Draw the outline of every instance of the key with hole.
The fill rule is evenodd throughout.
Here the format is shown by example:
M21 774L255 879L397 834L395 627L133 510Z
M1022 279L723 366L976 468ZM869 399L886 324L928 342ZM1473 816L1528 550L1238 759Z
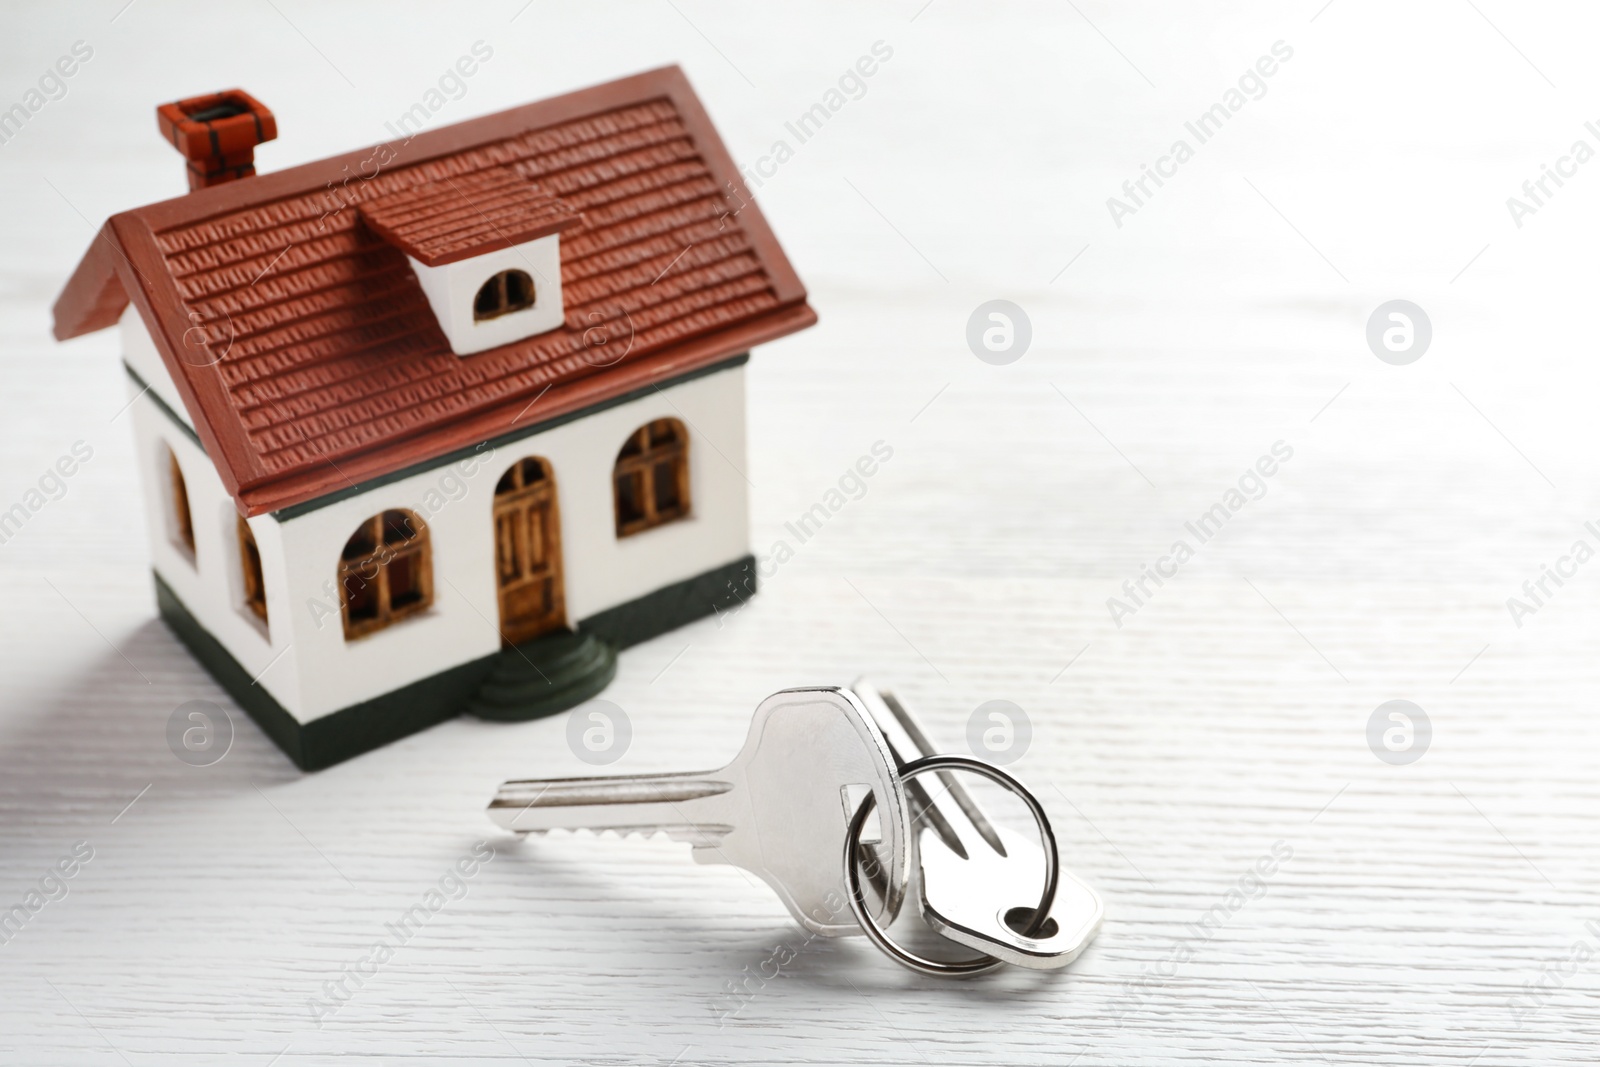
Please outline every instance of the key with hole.
M756 709L744 747L727 767L707 772L517 781L505 782L489 805L488 814L502 828L524 834L560 829L652 834L660 831L693 844L694 859L705 864L734 864L759 876L776 891L795 919L809 930L828 937L862 933L848 905L840 861L850 816L870 790L876 796L876 848L870 850L882 877L875 880L883 899L883 922L893 921L910 874L911 848L908 808L893 755L877 724L853 693L836 687L786 689L767 698Z
M1034 912L1045 876L1044 853L1034 840L993 822L954 774L943 773L904 783L914 823L913 885L924 920L946 938L1017 965L1038 969L1061 968L1077 957L1098 932L1104 907L1097 893L1065 869L1060 870L1057 892L1046 923L1033 939L1020 936ZM899 766L938 751L915 716L894 694L860 678L851 687L883 732Z

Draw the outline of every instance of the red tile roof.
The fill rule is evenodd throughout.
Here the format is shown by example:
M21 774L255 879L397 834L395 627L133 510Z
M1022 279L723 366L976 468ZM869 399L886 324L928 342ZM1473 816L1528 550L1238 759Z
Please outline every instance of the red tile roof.
M580 222L580 216L561 200L545 192L513 168L492 168L454 179L403 189L362 202L360 210L369 227L391 244L428 267L436 267L552 234Z
M669 67L421 134L399 147L384 146L199 191L110 218L55 305L56 335L64 339L114 324L130 297L143 315L204 444L242 512L253 515L303 502L711 364L814 323L804 291L680 69ZM403 253L363 221L368 204L382 220L394 205L451 184L505 181L508 173L583 216L561 235L564 327L467 358L452 355ZM429 234L416 247L444 247L464 236Z

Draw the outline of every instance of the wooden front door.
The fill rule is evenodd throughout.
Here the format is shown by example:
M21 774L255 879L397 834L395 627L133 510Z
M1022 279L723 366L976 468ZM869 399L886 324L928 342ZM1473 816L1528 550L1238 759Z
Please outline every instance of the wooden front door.
M547 461L529 457L512 466L501 478L496 489L494 513L500 629L505 644L517 644L565 625L558 507L554 479Z

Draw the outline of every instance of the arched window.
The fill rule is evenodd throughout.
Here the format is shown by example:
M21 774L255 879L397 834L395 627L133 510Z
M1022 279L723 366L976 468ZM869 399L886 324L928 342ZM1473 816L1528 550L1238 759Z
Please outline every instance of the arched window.
M474 321L483 321L532 307L535 302L535 287L530 274L520 270L507 270L494 275L479 289L474 301Z
M614 490L617 537L624 537L686 517L690 510L690 492L687 461L688 438L683 423L676 419L656 419L633 432L619 452L614 469Z
M268 614L261 558L252 532L244 517L237 518L237 528L244 585L244 601L247 608L264 622L268 621Z
M173 541L180 547L186 550L192 561L196 550L191 510L185 480L175 454L171 448L167 446L169 492L171 503L171 517Z
M410 510L388 510L363 521L345 545L338 566L344 634L347 640L364 636L426 609L432 602L431 560L428 529Z

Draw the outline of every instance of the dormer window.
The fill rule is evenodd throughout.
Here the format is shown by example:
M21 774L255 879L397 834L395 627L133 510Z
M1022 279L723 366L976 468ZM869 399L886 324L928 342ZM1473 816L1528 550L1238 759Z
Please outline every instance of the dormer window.
M529 274L520 270L507 270L495 274L480 288L474 302L474 321L483 321L530 308L535 305L535 285Z
M496 168L399 190L362 203L360 210L369 229L405 255L454 354L464 356L509 344L561 327L564 321L560 271L560 231L583 221L572 209L509 168Z

